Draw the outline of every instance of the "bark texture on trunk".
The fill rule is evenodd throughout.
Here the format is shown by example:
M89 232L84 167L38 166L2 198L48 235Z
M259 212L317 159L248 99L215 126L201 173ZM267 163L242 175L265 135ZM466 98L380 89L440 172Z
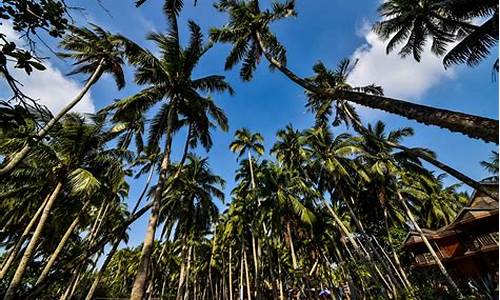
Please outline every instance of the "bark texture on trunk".
M23 276L30 261L34 253L39 240L49 215L52 207L61 191L62 187L62 183L58 182L56 186L46 204L40 217L39 221L31 239L23 255L5 295L4 300L11 300L16 298L16 294L21 284Z
M422 105L398 99L352 91L320 88L312 83L298 76L293 72L274 58L267 50L263 42L259 33L257 33L256 38L260 48L267 60L275 67L291 80L308 91L334 99L345 100L364 106L388 112L394 114L428 125L433 125L447 129L453 132L459 132L469 137L495 143L498 144L498 140L499 125L498 120L468 114L464 113Z

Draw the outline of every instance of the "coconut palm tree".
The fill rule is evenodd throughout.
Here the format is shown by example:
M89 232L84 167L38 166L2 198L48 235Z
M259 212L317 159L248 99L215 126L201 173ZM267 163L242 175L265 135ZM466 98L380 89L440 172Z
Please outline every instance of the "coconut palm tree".
M364 136L364 142L361 144L364 149L362 158L360 158L370 171L370 176L375 179L380 179L376 185L376 192L379 203L384 210L384 216L387 225L389 212L391 207L398 208L388 200L392 198L399 204L402 210L420 236L426 246L433 257L436 264L443 275L454 291L460 294L460 291L454 281L448 273L441 261L427 239L416 220L401 192L400 183L398 183L398 175L401 171L410 173L421 174L424 176L431 176L429 172L423 168L421 162L417 159L402 151L394 153L392 151L383 140L398 143L405 137L414 133L410 128L405 128L385 133L385 124L379 121L372 127L370 124L367 129L371 133ZM392 211L397 213L397 209Z
M50 142L50 148L45 150L47 152L46 156L50 158L52 174L47 182L53 189L50 193L41 213L33 234L18 265L5 295L5 299L13 299L16 295L27 267L35 252L52 209L57 200L67 194L78 199L86 199L92 197L102 186L107 184L105 180L106 176L122 174L120 162L113 151L106 151L104 147L106 140L100 133L102 129L101 124L88 124L81 115L69 114L61 121L61 127Z
M164 11L168 20L170 29L169 34L153 33L148 36L160 49L160 57L156 57L150 52L125 39L122 39L127 48L129 62L136 67L135 79L138 84L148 86L138 93L114 104L118 110L133 106L140 111L145 112L155 104L160 102L160 108L153 119L149 130L148 147L152 149L158 149L161 138L165 137L160 167L160 173L153 196L153 205L143 245L140 264L131 295L131 299L142 299L145 292L149 262L153 248L154 235L157 227L162 195L171 165L170 160L170 155L173 136L179 128L183 116L199 116L204 117L201 121L209 119L206 115L212 116L216 123L223 129L227 128L226 119L220 118L223 114L220 109L214 105L209 98L200 95L201 92L215 92L232 91L229 85L224 81L224 77L213 75L195 79L191 78L193 71L203 54L208 50L209 46L203 44L203 38L199 26L190 20L189 25L191 36L188 47L184 48L179 43L177 17L182 7L182 3L173 0L165 2ZM210 128L210 122L203 125Z
M231 143L229 147L232 152L238 153L238 159L246 153L247 153L248 157L251 179L252 188L255 189L256 188L255 177L253 172L253 168L252 151L258 155L264 155L263 137L260 133L256 133L252 134L247 128L241 128L236 131L234 136L235 140Z
M306 107L315 114L316 122L316 126L324 126L330 121L334 127L344 123L348 126L352 125L357 132L363 135L370 133L363 124L358 115L354 107L345 101L340 101L324 96L319 96L313 93L307 93L307 102ZM348 84L349 75L356 66L348 60L342 60L335 70L328 70L321 62L314 66L315 76L310 78L319 86L330 88L360 91L367 93L378 95L382 94L382 89L374 84L360 87L353 87ZM498 200L498 195L493 192L486 190L479 182L448 165L438 160L432 152L421 148L409 148L396 142L385 140L388 146L404 151L407 154L423 160L446 172L474 189L481 191L493 198ZM329 119L334 115L333 121Z
M446 174L440 174L435 177L426 177L419 174L408 174L401 179L411 181L407 182L403 185L401 193L409 197L418 207L418 214L425 223L426 228L431 228L436 229L451 224L455 218L460 209L466 205L469 197L466 192L461 193L457 190L462 184L454 184L445 187L443 181L446 177Z
M382 38L389 41L386 49L388 53L392 51L400 44L404 43L399 53L403 56L412 55L416 61L420 61L423 52L428 39L432 39L431 50L435 55L444 56L443 62L444 66L448 67L455 64L466 63L470 66L477 65L489 55L492 49L498 42L498 4L494 1L484 1L480 2L467 0L439 1L420 1L393 0L382 3L377 10L383 19L375 24L374 31ZM480 25L475 25L471 22L476 18L482 18L487 19ZM455 41L459 42L448 51L447 46Z
M175 240L180 240L182 245L180 278L178 284L177 299L185 299L188 291L185 285L187 284L189 267L189 254L194 250L189 246L192 242L201 238L209 230L211 225L218 218L218 211L217 207L213 201L216 198L222 201L224 200L224 195L221 189L224 187L224 180L220 177L213 174L209 168L207 159L202 159L193 155L188 155L186 164L176 182L175 187L170 193L164 195L164 204L162 207L160 218L166 220L172 227L175 223L175 230L173 234Z
M327 96L333 99L346 101L396 114L425 124L438 126L454 132L459 132L472 138L477 138L487 141L498 143L498 122L491 119L417 104L402 100L346 89L339 88L335 89L322 87L297 75L287 67L286 54L285 48L279 42L269 27L271 23L296 14L294 8L294 1L290 0L286 2L274 2L270 9L261 10L258 0L247 1L231 0L220 0L216 7L222 12L229 13L229 22L221 28L212 29L211 37L214 41L232 44L233 47L226 60L226 69L230 69L238 63L243 61L240 73L243 80L250 80L255 69L262 55L268 60L272 67L277 69L292 81L306 90L315 94ZM477 129L487 125L487 129Z
M73 27L70 34L64 37L61 43L61 48L68 50L58 55L64 58L70 58L74 60L75 69L70 72L69 75L79 74L81 73L90 75L80 93L72 100L59 112L48 121L36 134L34 140L28 140L19 151L13 153L0 170L0 176L7 174L27 156L34 144L46 136L49 132L59 121L67 113L80 102L94 84L100 79L103 74L110 74L115 80L118 89L124 88L125 84L124 72L122 68L124 51L120 43L113 35L96 25L92 24L90 29Z

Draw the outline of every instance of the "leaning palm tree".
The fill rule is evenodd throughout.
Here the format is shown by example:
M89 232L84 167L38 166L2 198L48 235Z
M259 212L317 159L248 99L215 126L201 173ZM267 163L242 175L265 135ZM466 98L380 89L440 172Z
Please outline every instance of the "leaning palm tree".
M271 8L266 10L261 10L258 0L247 1L235 0L220 0L216 7L223 12L227 12L229 16L229 22L221 28L212 29L211 37L214 41L233 44L233 47L226 60L226 69L230 69L240 62L243 62L240 72L242 80L250 80L260 58L264 56L269 62L272 68L277 69L295 83L310 92L336 99L344 100L361 105L395 114L429 125L435 125L455 132L459 132L472 138L477 138L486 141L498 143L498 121L491 119L467 114L413 103L406 101L372 94L368 94L361 91L327 88L319 86L312 82L299 76L287 67L286 50L269 28L271 23L296 14L294 8L294 1L290 0L284 3L274 2Z
M101 125L87 123L83 117L75 114L69 114L62 119L61 127L50 141L49 147L45 147L45 159L51 163L48 168L50 174L47 183L53 189L47 196L47 201L43 204L43 209L36 224L33 234L26 247L6 292L4 299L14 299L18 291L29 263L33 257L42 237L42 233L47 224L51 212L58 199L71 196L75 199L90 199L104 185L108 184L104 179L111 174L121 174L116 168L122 164L117 163L113 151L104 151L104 145L106 141L101 133ZM40 165L36 161L37 157L33 164L23 168L36 168ZM88 204L76 204L85 207Z
M118 89L124 88L125 84L124 72L122 68L123 62L123 50L118 40L108 32L96 25L91 25L92 30L87 28L72 28L72 32L65 37L61 43L61 47L68 51L58 55L64 58L70 58L75 60L75 69L70 72L69 75L84 73L90 75L80 93L38 131L33 140L27 141L23 147L18 151L11 155L4 166L0 169L0 176L7 174L26 157L33 147L33 143L40 141L56 125L59 120L80 102L94 84L100 79L103 74L111 74L115 80Z
M347 126L351 125L358 132L363 135L371 133L363 124L354 107L345 100L338 99L334 99L328 96L308 92L306 107L315 114L316 126L323 126L329 122L334 126L337 126L344 122ZM365 86L351 86L348 82L349 77L356 64L345 59L340 62L335 70L329 70L321 63L315 64L314 69L315 75L309 79L317 85L325 88L340 89L354 91L361 91L368 94L381 95L383 91L382 88L373 84ZM419 148L410 148L403 145L394 140L379 140L384 142L389 146L404 151L408 154L423 160L446 172L466 184L475 189L480 190L493 198L498 199L498 195L485 189L479 182L448 165L438 160L432 152Z
M238 159L246 153L247 153L248 157L251 179L252 188L255 189L256 188L255 179L253 169L252 151L258 155L264 155L264 146L262 145L263 139L262 135L259 133L252 133L246 128L241 128L236 131L234 136L235 140L231 143L229 147L232 152L238 153Z
M183 119L197 117L201 121L210 119L207 115L214 119L217 125L223 129L227 129L227 122L221 110L207 97L200 95L201 92L221 92L228 91L232 93L230 86L224 81L224 77L214 75L195 79L191 78L193 71L202 56L211 47L204 44L200 27L190 20L189 25L191 36L188 47L184 48L179 43L177 17L182 7L182 2L171 0L165 3L164 10L170 26L169 34L151 33L148 38L157 44L160 49L160 58L124 38L121 39L126 46L129 60L136 68L135 79L138 84L148 86L138 93L115 103L115 108L119 110L134 107L139 111L144 112L159 102L160 107L153 119L149 129L148 146L151 150L161 148L159 144L164 136L164 145L161 156L160 173L152 198L152 209L142 249L141 258L138 270L131 293L131 299L142 299L145 292L148 269L153 246L154 237L157 228L162 196L171 166L170 156L173 136L183 125L188 125ZM210 128L213 124L205 122L204 126Z
M368 125L368 133L364 135L364 140L360 145L363 149L362 155L360 159L366 168L370 170L372 181L378 179L378 184L376 188L379 202L383 209L385 218L388 217L390 205L388 194L392 194L415 230L418 232L420 237L433 257L436 264L446 280L456 293L460 295L460 291L441 261L422 230L409 207L401 192L400 182L402 174L409 173L421 174L425 177L430 176L429 171L425 170L420 161L411 155L404 151L394 152L392 148L387 146L386 140L393 143L399 143L403 138L413 134L412 128L404 128L386 133L384 122L378 121L374 126Z

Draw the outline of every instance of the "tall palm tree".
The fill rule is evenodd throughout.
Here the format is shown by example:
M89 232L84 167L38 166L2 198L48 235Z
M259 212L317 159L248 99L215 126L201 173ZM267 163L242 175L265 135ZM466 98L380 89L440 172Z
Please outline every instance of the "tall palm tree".
M264 155L263 136L259 133L252 133L246 128L241 128L236 131L234 136L235 140L231 143L229 147L232 152L238 153L238 159L245 154L246 151L248 157L251 179L252 188L255 189L256 187L255 178L253 168L252 151L258 155Z
M388 218L390 199L394 198L401 207L404 213L420 236L446 280L457 294L461 294L456 284L449 274L417 222L406 201L402 195L398 175L406 171L410 173L421 174L430 176L429 172L423 168L421 162L404 151L394 153L383 140L398 143L405 137L414 134L410 127L385 133L385 124L379 121L372 127L370 124L367 129L370 134L366 134L362 145L364 149L364 153L361 158L370 170L371 176L384 182L377 185L377 196L380 203L384 210L384 217ZM388 196L392 194L392 197Z
M224 195L221 189L224 187L224 180L220 177L213 174L209 168L207 159L202 159L193 155L188 155L186 165L181 172L181 174L176 182L175 187L169 194L164 195L164 204L162 207L161 219L165 219L172 227L175 223L174 239L181 240L183 247L181 258L182 261L177 295L177 299L182 299L186 297L187 290L185 286L186 282L189 278L187 273L189 260L188 253L191 252L188 245L197 240L201 239L205 233L209 230L211 225L218 218L218 210L213 200L217 198L222 201L224 200Z
M47 183L53 188L43 208L33 234L18 265L5 295L5 299L11 299L15 298L27 267L35 252L52 209L57 199L67 195L82 199L87 199L91 197L103 186L107 185L106 176L120 174L121 163L117 162L114 151L105 151L104 147L106 140L101 133L101 124L88 124L83 117L75 114L70 114L63 118L60 128L50 143L50 148L46 150L46 157L50 158L52 174Z
M202 96L199 92L233 92L229 85L224 81L224 77L213 75L195 79L191 78L193 71L200 59L210 46L204 45L200 27L190 20L189 25L191 36L188 47L184 48L179 43L177 17L182 7L182 2L170 0L164 4L164 11L168 20L170 29L169 34L151 33L148 38L157 44L160 49L160 58L150 52L123 38L122 39L127 48L129 62L136 67L135 80L139 85L148 85L141 91L114 104L117 110L133 107L140 111L145 112L155 104L160 102L160 107L153 120L149 130L148 147L152 149L160 148L159 143L164 136L164 144L160 167L160 174L153 195L153 205L143 245L140 264L131 294L131 299L142 299L145 292L149 263L153 247L154 237L158 222L162 196L171 165L170 160L171 147L173 137L182 122L182 117L199 117L201 126L212 127L210 122L202 122L210 119L207 115L211 116L219 127L227 130L227 122L221 110L208 98Z
M240 75L245 80L250 80L260 58L264 56L270 63L272 67L280 71L292 81L306 90L319 95L324 95L336 100L344 100L361 105L399 115L425 124L438 126L454 132L459 132L472 138L477 138L486 141L498 143L498 121L486 118L448 110L421 105L402 100L346 89L337 88L337 89L321 87L314 83L297 75L287 67L286 54L285 48L281 45L269 27L271 23L296 14L294 8L294 1L290 0L286 2L274 2L271 9L261 10L258 0L247 1L233 0L220 0L216 7L222 12L229 13L229 22L221 28L212 29L211 37L216 42L231 43L233 47L226 60L226 69L230 69L242 60ZM482 126L489 128L478 129Z
M58 54L64 58L70 58L75 60L75 69L70 72L69 75L84 73L90 75L80 93L72 100L59 112L48 121L36 134L34 141L28 140L22 148L11 156L0 170L0 176L7 174L26 157L32 148L33 144L43 139L59 120L80 102L94 84L106 73L112 75L119 90L125 86L124 72L122 68L124 55L123 48L117 39L107 31L96 25L92 24L90 29L73 27L70 34L64 37L61 43L61 47L69 51Z

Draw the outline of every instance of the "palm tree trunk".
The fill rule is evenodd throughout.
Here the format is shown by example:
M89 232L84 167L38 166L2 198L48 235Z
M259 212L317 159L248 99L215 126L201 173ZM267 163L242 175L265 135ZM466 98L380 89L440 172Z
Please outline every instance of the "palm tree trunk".
M32 228L35 224L47 203L50 197L51 193L49 193L46 197L43 202L39 207L35 214L25 228L22 234L19 239L6 257L4 262L2 263L2 267L0 273L0 280L3 280L9 269L12 263L18 256L21 248L24 242L29 235Z
M229 291L229 300L233 300L233 293L232 286L233 288L232 271L232 248L233 247L229 246L229 287L228 285Z
M185 278L186 278L185 282L184 295L183 300L188 300L189 298L189 281L191 265L191 258L193 251L193 247L191 244L188 249L187 261L186 272Z
M53 265L69 239L71 235L80 222L80 219L83 213L86 209L89 204L90 204L90 200L88 200L81 209L78 215L70 225L63 236L55 250L51 255L47 263L38 278L35 284L36 285L42 282L47 276L50 270Z
M353 246L355 249L359 249L359 245L352 236L339 217L327 201L324 201L324 202L327 207L327 208L333 217L335 222L338 225L342 232Z
M102 74L102 70L104 62L102 58L97 67L78 95L69 103L56 115L38 132L36 137L36 141L40 140L47 135L47 134L58 121L70 110L78 103L80 102L92 86L99 78ZM18 164L24 159L31 149L30 145L26 144L21 150L14 154L4 167L0 169L0 176L6 175Z
M257 299L259 298L259 273L258 260L256 246L256 241L254 233L252 231L252 252L254 268L254 282L255 280L254 287L254 294Z
M417 151L398 144L387 142L388 145L398 149L402 150L411 155L419 158L427 162L449 174L467 185L485 194L498 201L499 197L497 193L491 191L483 187L480 183L448 165L440 161L421 151Z
M379 255L378 252L366 232L361 222L357 217L348 200L346 198L344 202L345 203L356 225L366 238L366 241L368 245L372 250L378 260L383 264L386 269L386 271L391 273L390 267L385 263L384 258ZM397 269L393 264L391 260L387 256L386 259L393 268L402 283L404 287L410 286L408 281L406 275L399 265L400 269ZM402 272L402 275L399 273ZM396 258L397 260L397 255Z
M284 298L283 281L282 270L280 260L278 255L278 281L279 295L279 299L281 300L285 300Z
M102 276L113 256L116 252L121 241L121 237L114 242L112 247L105 259L100 269L97 273L95 278L89 290L85 299L86 300L91 300L99 283Z
M36 247L41 236L42 232L51 210L52 206L59 195L61 191L62 187L62 183L58 182L46 204L44 208L41 216L36 228L30 241L24 253L8 288L5 295L4 300L8 300L15 299L17 291L18 291L21 284L22 279L27 267L34 253Z
M245 270L246 285L247 291L247 299L250 300L252 299L251 289L249 273L248 267L246 250L244 250L243 259Z
M292 235L289 221L286 222L286 228L289 242L290 252L291 250L292 266L295 271L298 268L297 261L295 253Z
M176 300L182 300L183 296L183 291L185 283L186 277L186 263L188 251L187 241L185 237L186 236L183 236L182 240L183 246L182 244L181 257L181 263L179 277L178 287L177 291Z
M240 254L240 271L238 279L239 285L239 300L244 300L244 265L241 253ZM242 246L241 251L243 251L243 247Z
M247 151L248 156L249 164L251 179L252 189L255 190L256 188L255 180L254 176L253 165L252 157L250 151Z
M428 125L434 125L441 128L445 128L453 132L458 132L472 138L482 139L487 142L494 142L498 144L498 137L499 125L497 120L487 118L444 109L441 109L392 98L352 91L320 88L308 81L298 76L285 66L275 59L267 50L263 42L259 33L256 33L256 39L260 48L267 60L275 67L291 80L308 91L320 95L324 95L334 99L344 99L351 102L368 107L385 111L391 113Z
M393 243L391 233L390 235L390 230L389 226L388 217L387 207L384 207L384 217L385 225L388 237L388 241L396 266L402 278L404 285L411 290L411 285L401 265ZM377 240L376 243L378 244Z
M463 297L462 296L461 292L456 284L447 271L436 253L418 224L399 191L397 191L397 196L413 226L419 234L422 240L426 246L433 258L441 272L452 288L456 292L459 297Z
M153 249L155 234L159 216L162 195L164 186L167 179L167 173L170 162L170 157L172 138L172 125L174 113L173 108L170 108L168 115L166 134L166 144L163 159L160 168L160 173L157 185L154 192L152 209L142 249L140 262L138 270L131 293L130 300L142 300L145 292L145 286L148 270L150 260Z

